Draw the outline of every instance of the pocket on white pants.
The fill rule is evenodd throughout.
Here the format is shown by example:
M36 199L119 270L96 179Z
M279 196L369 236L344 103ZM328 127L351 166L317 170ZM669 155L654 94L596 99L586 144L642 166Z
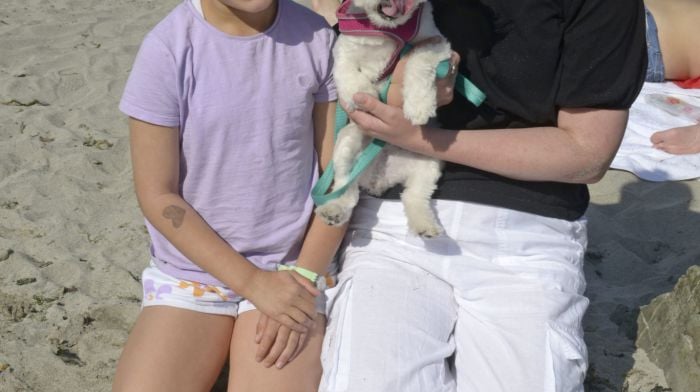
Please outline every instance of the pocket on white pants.
M557 392L584 392L583 385L587 369L588 358L586 346L581 333L553 322L547 323L547 333L546 338L549 351L549 357L550 363L547 369L548 373L545 382L546 391Z

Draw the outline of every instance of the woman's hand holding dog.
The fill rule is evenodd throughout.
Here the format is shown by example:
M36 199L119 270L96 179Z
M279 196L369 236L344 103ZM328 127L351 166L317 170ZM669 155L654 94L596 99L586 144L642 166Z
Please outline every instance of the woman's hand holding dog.
M392 80L387 95L388 104L383 103L377 99L369 95L361 93L355 94L353 101L356 110L350 110L345 102L340 102L352 121L358 124L365 134L369 136L409 150L412 138L423 138L422 126L413 126L405 117L402 109L403 103L402 91L406 61L409 56L405 56L397 65L392 75ZM436 78L437 96L437 103L439 107L449 104L454 99L454 87L460 58L457 53L453 51L450 61L450 70L444 78ZM433 39L429 39L420 44L431 43Z
M362 93L356 93L353 98L356 110L348 111L348 115L351 120L358 125L365 134L370 137L385 141L396 146L410 150L409 146L413 144L412 139L421 137L422 131L422 126L412 124L404 117L403 109L385 104L370 95ZM347 106L343 103L341 103L346 110L348 110Z

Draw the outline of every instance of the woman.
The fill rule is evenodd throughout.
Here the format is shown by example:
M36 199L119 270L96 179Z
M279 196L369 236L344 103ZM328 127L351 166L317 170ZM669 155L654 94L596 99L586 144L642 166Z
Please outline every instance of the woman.
M354 96L355 110L349 116L371 136L447 162L433 204L447 235L427 241L409 234L396 188L377 198L364 197L354 211L341 254L342 269L337 287L330 293L329 323L322 356L324 371L320 391L468 391L499 392L582 391L588 361L580 323L588 303L582 267L586 244L585 212L589 201L587 186L603 177L622 139L629 108L642 86L647 61L643 4L639 1L576 0L572 1L526 0L516 2L433 0L436 23L461 57L460 71L486 93L487 101L477 108L460 96L439 111L440 128L414 126L405 120L396 100L387 106L364 94ZM400 92L400 71L392 88Z

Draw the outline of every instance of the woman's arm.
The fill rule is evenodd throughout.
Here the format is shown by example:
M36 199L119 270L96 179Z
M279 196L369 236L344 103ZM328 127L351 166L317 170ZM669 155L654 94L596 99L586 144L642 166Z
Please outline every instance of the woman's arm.
M229 246L179 194L179 133L177 129L159 126L131 118L129 122L133 172L136 194L144 215L152 225L188 258L242 296L249 299L264 313L293 329L303 332L308 329L303 325L310 323L315 315L314 297L309 291L288 274L262 271Z
M620 145L627 121L628 111L584 108L563 108L558 111L558 126L513 129L471 130L453 131L412 125L404 118L402 110L382 103L372 97L358 93L355 97L355 104L358 109L348 115L369 135L408 150L443 160L469 166L518 180L531 181L550 181L572 183L594 183L602 178Z

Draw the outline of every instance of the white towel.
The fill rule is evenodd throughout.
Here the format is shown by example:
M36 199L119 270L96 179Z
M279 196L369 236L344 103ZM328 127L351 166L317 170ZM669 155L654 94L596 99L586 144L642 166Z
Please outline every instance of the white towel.
M700 154L682 155L673 155L653 148L650 138L653 133L666 129L695 124L692 120L673 115L647 102L645 97L651 94L661 94L673 96L694 105L700 106L700 89L683 89L671 82L663 83L645 83L640 94L630 109L628 125L620 148L612 163L611 168L630 171L642 179L652 181L669 181L684 180L700 178Z

